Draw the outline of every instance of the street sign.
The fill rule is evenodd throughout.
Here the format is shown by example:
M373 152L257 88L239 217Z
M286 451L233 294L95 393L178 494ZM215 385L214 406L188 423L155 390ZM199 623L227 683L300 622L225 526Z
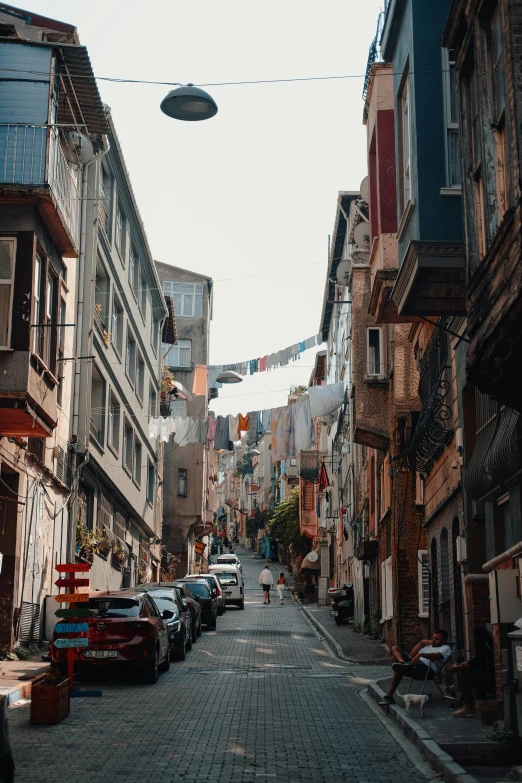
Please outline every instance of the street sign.
M54 583L58 587L73 588L83 586L89 586L89 578L60 578Z
M88 602L89 600L89 593L65 593L58 595L54 596L55 600L60 603L65 602L77 603Z
M88 647L89 643L89 639L86 637L80 637L78 638L63 638L55 639L53 642L54 647L59 648L67 648Z
M90 617L90 611L88 607L79 607L79 606L75 608L59 609L55 611L55 616L62 618L73 618Z
M70 564L59 564L55 566L55 569L60 572L69 573L81 572L85 572L90 571L91 565L87 563L72 563Z
M87 633L89 629L89 625L86 623L60 623L55 626L54 632L59 633Z

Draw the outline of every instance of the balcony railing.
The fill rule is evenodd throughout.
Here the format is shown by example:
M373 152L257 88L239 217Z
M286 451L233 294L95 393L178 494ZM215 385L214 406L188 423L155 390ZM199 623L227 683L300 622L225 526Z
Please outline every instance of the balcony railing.
M79 224L80 204L77 173L65 156L59 130L55 127L36 125L5 124L0 126L0 184L43 186L48 185L54 197L61 221L76 247L79 243Z

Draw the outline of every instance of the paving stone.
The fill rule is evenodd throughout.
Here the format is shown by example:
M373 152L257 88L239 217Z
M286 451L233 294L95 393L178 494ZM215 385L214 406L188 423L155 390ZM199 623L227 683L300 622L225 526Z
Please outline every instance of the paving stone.
M303 612L288 595L282 607L276 601L265 607L257 582L262 566L244 554L242 558L246 585L245 611L230 608L218 621L217 633L204 633L184 662L175 662L153 687L108 674L87 677L86 682L103 690L102 699L73 699L70 716L57 726L30 726L28 704L8 710L8 719L15 758L17 783L47 782L74 783L175 783L255 783L279 779L285 783L417 783L421 778L388 731L356 693L367 681L381 675L381 667L350 664L330 656ZM334 678L317 675L336 674Z

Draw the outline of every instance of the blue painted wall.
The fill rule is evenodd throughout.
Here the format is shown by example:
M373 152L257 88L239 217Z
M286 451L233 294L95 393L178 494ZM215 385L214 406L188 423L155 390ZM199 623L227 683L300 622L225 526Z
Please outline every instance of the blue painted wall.
M45 181L46 139L47 132L45 127L37 127L47 124L49 117L49 106L51 55L51 50L47 48L13 43L0 43L0 181L10 183L41 184Z
M440 195L441 188L446 187L445 161L445 139L446 133L444 113L441 40L450 6L452 0L438 0L429 3L424 0L398 0L393 17L388 21L390 33L383 55L385 60L393 62L397 145L400 137L397 126L399 115L397 108L397 96L400 91L404 71L408 67L410 73L412 156L412 194L415 204L406 228L399 243L399 263L401 264L411 240L440 241L463 241L462 205L460 196ZM402 215L398 214L399 224Z

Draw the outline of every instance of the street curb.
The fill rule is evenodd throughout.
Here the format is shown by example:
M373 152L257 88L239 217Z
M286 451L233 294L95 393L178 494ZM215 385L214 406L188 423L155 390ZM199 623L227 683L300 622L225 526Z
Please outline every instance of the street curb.
M386 666L389 662L388 658L374 659L356 659L347 657L339 644L326 629L303 604L298 603L294 596L294 601L303 609L312 625L321 632L332 652L339 657L339 658L352 664Z
M383 710L397 725L406 736L435 770L443 775L444 783L478 783L475 777L471 775L448 754L438 744L417 722L405 715L402 709L396 705L390 704ZM385 694L376 681L372 681L368 686L368 695L377 702L381 700Z
M26 682L18 688L10 689L5 689L0 686L0 697L5 707L7 707L24 698L28 698L31 694L32 682Z

